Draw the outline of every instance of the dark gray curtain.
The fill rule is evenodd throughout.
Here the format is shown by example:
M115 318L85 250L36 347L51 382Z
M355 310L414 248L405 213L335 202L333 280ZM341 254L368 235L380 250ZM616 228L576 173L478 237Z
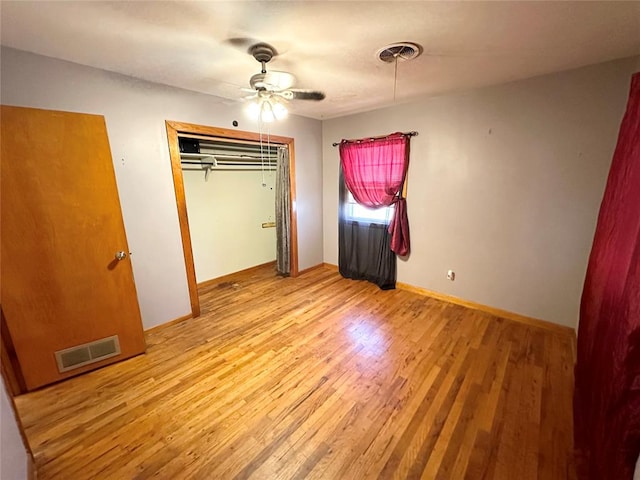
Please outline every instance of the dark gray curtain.
M340 176L339 243L339 272L343 277L358 280L366 280L378 285L382 290L394 289L396 285L396 254L390 249L391 236L388 231L388 224L376 223L366 223L350 220L345 217L345 204L347 200L348 193L341 170Z
M290 275L290 176L288 147L282 146L278 148L277 169L275 198L276 202L276 225L277 247L276 263L278 273L285 275Z

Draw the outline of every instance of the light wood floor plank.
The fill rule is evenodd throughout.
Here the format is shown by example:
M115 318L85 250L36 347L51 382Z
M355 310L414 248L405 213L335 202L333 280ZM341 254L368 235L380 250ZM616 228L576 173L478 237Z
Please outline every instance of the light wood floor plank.
M474 479L575 479L572 452L572 402L574 338L568 333L512 321L403 290L383 291L371 284L343 279L331 268L316 268L295 279L276 277L270 265L209 283L200 290L202 316L147 332L147 354L16 398L16 403L38 466L38 479L233 479Z

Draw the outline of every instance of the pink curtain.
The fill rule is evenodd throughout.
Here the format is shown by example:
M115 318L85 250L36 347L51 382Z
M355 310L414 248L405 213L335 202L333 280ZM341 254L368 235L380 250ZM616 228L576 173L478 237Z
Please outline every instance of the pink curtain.
M410 250L409 230L406 203L401 191L403 187L409 163L409 137L401 133L395 133L383 138L367 139L355 141L341 141L339 149L345 183L357 202L371 208L378 208L384 206L396 205L395 212L389 226L389 232L391 236L391 250L400 255L407 255Z
M622 122L603 200L601 206L582 296L575 373L574 415L575 425L575 440L579 478L594 480L610 479L631 480L635 462L640 451L640 72L633 76L626 113Z

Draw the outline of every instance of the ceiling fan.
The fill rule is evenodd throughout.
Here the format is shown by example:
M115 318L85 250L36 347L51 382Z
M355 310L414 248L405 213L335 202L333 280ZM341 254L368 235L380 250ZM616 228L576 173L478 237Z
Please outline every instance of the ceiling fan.
M251 94L244 98L250 101L249 106L250 113L264 121L269 122L276 118L286 117L286 109L285 104L290 100L308 100L319 101L325 99L325 95L322 91L294 88L296 77L291 73L279 71L266 71L266 65L276 54L275 48L265 43L259 43L249 47L249 52L261 65L261 72L252 76L249 82L251 88L242 90Z

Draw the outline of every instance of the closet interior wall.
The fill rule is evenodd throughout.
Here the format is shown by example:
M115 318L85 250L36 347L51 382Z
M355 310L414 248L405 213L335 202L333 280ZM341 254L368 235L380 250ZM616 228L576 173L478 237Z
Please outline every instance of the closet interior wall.
M276 257L275 207L275 193L277 150L279 145L241 140L221 139L198 135L179 134L185 195L197 283L202 283L215 278L255 266L274 261Z

